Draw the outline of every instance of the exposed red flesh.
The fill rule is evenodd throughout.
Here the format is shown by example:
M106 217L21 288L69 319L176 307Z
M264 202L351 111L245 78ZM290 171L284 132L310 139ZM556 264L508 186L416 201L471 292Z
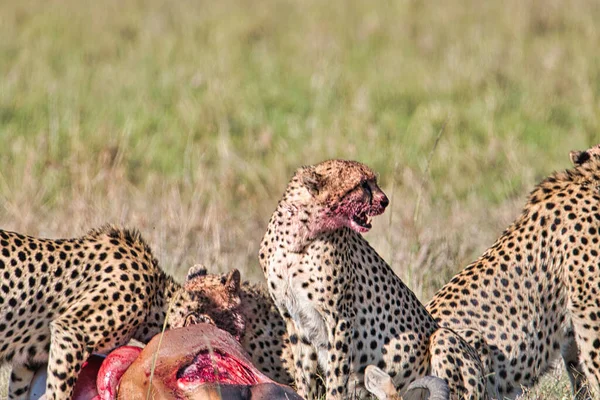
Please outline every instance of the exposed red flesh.
M90 358L82 370L76 386L76 394L72 400L146 400L149 388L151 398L158 400L221 400L225 399L238 400L302 400L291 388L273 382L253 366L239 343L228 333L208 324L199 324L187 328L177 329L165 332L162 343L158 334L144 349L128 346L118 348L104 359L95 355ZM37 372L43 381L40 393L45 389L45 368ZM154 376L150 379L153 362L157 353Z
M239 343L229 334L209 324L200 323L192 326L164 331L161 342L159 334L151 340L136 360L125 373L119 386L118 395L119 399L143 399L150 388L151 395L161 399L205 399L208 393L218 393L217 387L252 387L258 383L272 383L272 381L253 366ZM152 381L150 377L154 359L156 361Z
M100 369L104 359L102 356L92 355L83 365L73 392L73 400L86 400L95 398L98 394L95 379Z
M122 346L110 353L102 364L95 380L99 396L99 400L114 400L117 396L117 387L122 376L129 367L141 353L142 349L134 346Z
M93 354L88 360L83 363L81 371L76 382L72 398L74 400L99 400L96 385L96 377L105 357L99 355ZM29 399L38 399L42 396L46 389L47 365L43 364L36 372L31 382L30 388L26 398Z
M196 386L201 383L217 383L224 384L253 385L258 383L254 373L236 359L215 348L212 352L205 350L201 351L195 358L191 365L177 372L177 377L178 385L183 388L190 385Z

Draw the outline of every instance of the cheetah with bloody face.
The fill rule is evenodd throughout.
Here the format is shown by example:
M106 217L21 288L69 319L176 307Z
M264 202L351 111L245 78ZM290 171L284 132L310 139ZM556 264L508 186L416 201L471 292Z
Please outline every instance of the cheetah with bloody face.
M83 362L93 353L105 353L133 338L145 343L162 330L168 311L170 320L181 321L191 318L201 318L204 313L202 296L192 292L187 292L160 269L156 260L138 232L109 227L104 227L79 238L58 240L34 238L17 233L0 230L0 330L0 363L13 365L9 388L9 399L25 399L36 367L48 362L47 399L67 400L71 398L72 391Z
M520 216L481 257L458 274L433 297L427 308L440 324L454 329L479 349L488 373L488 391L499 398L516 397L526 387L532 386L562 353L574 391L580 399L591 397L585 384L589 383L596 399L600 397L600 145L589 150L570 154L574 167L563 172L555 173L542 181L532 192Z
M171 328L183 327L201 322L215 325L231 334L239 341L245 330L245 320L243 315L238 311L241 305L240 291L241 287L241 278L240 273L236 268L225 274L208 274L206 267L200 264L196 264L188 270L184 288L186 292L193 293L202 305L203 314L191 313L182 318L169 318Z
M291 347L285 323L263 285L246 282L238 286L234 301L228 301L222 298L219 282L228 282L230 274L208 274L206 269L193 267L188 274L188 282L185 286L186 290L196 293L204 293L210 306L206 311L206 317L216 325L234 335L240 342L242 346L250 356L254 366L263 373L276 382L286 385L294 384ZM216 290L211 288L216 286Z
M395 385L402 395L410 383L420 377L430 374L443 378L450 384L454 398L485 398L482 368L476 353L469 345L451 330L439 327L415 296L360 234L371 229L371 218L382 213L389 202L377 183L375 173L365 165L353 161L331 160L312 166L301 168L296 172L270 221L260 249L260 262L268 282L268 289L286 323L296 368L295 379L298 392L306 398L314 398L317 364L325 371L326 399L364 398L367 394L363 383L365 367L373 363L391 376Z

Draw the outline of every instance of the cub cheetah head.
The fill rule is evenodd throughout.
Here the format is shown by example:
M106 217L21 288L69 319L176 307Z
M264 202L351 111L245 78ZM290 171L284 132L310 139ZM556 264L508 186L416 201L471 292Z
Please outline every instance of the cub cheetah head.
M184 285L185 290L195 295L197 299L209 309L216 309L224 311L228 311L236 308L242 303L239 296L241 279L239 270L234 269L225 274L217 275L208 274L206 268L200 264L196 264L188 270L186 281Z
M300 209L301 221L305 220L312 225L307 228L313 233L335 230L342 227L347 227L359 233L368 232L371 228L371 218L383 213L389 202L388 198L378 185L376 175L370 168L363 164L355 161L337 160L328 160L315 165L301 168L297 171L288 188L286 195L290 207Z
M188 300L178 306L169 317L169 324L171 328L177 328L201 322L211 323L220 326L221 321L214 316L228 313L238 315L235 311L241 304L240 293L240 286L241 280L239 271L235 269L226 274L218 275L207 274L206 268L198 264L189 269L186 280L182 290L188 294Z

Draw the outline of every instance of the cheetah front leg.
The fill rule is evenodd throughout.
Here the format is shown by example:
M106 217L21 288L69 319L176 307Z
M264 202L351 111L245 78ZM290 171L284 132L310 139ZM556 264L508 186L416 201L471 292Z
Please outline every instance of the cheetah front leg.
M317 380L317 358L316 353L312 346L303 338L299 334L294 323L291 319L286 319L286 327L289 337L292 352L294 367L294 379L297 393L303 398L308 400L317 399L320 394L318 389Z
M352 325L347 322L351 319L338 319L334 328L329 335L329 347L327 355L327 368L326 372L327 400L354 398L362 398L361 393L356 392L356 389L362 387L362 378L359 382L356 378L353 370L352 331Z
M567 339L561 348L561 353L570 382L573 395L575 400L591 400L592 397L586 384L586 378L579 361L579 349L575 340L573 330L567 330Z
M600 323L587 318L587 314L582 313L573 319L573 324L575 335L576 346L579 350L579 361L585 376L585 385L582 384L583 380L578 382L579 387L573 388L579 392L574 392L574 398L579 399L600 398L600 337L597 332L600 331Z
M85 348L86 335L67 321L62 319L57 319L50 324L51 337L46 390L46 400L67 400L71 399L74 387L76 381L84 361L90 356L90 351Z
M35 368L31 368L27 365L13 365L10 377L9 384L8 395L8 399L15 400L13 399L24 400L27 398L29 387L33 378L35 372Z

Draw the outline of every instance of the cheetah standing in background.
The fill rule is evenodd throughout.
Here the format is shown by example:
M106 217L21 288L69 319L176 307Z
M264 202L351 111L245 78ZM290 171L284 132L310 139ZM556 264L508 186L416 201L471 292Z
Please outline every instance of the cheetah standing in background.
M286 323L296 367L295 378L298 392L306 398L314 398L317 363L325 373L326 399L346 399L356 395L361 399L367 395L363 382L365 368L373 363L391 376L397 389L403 394L412 381L429 374L443 378L450 384L453 398L484 398L485 380L477 354L465 341L449 329L440 328L415 296L360 234L371 229L370 217L382 214L389 201L377 184L374 172L365 165L353 161L332 160L298 169L288 186L270 221L260 249L260 262L268 282L268 289Z
M160 269L156 260L138 232L108 226L91 232L80 238L55 240L34 238L17 233L0 230L0 334L0 363L13 365L9 386L9 399L26 399L29 385L37 367L48 362L47 399L69 400L82 365L91 353L105 353L118 346L126 344L131 338L146 342L161 331L169 310L169 321L184 321L190 318L201 318L204 313L202 296L192 292L187 292Z
M600 145L587 151L570 153L574 167L563 172L555 173L542 181L532 192L520 216L481 257L458 274L433 297L427 308L438 322L457 331L479 350L489 375L487 391L499 398L514 397L522 392L521 387L531 387L562 353L577 398L590 398L590 388L596 398L600 398Z

